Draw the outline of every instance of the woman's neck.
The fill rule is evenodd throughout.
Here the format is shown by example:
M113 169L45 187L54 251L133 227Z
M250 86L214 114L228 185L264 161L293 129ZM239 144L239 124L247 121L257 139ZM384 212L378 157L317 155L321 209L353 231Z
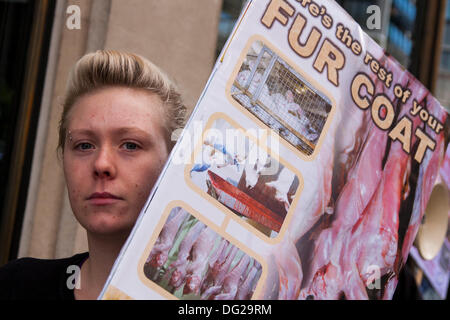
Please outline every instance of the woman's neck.
M106 281L115 261L122 247L126 240L128 235L102 236L90 234L88 231L89 258L83 263L81 270L81 284L80 289L75 289L74 295L77 300L92 300L97 299Z

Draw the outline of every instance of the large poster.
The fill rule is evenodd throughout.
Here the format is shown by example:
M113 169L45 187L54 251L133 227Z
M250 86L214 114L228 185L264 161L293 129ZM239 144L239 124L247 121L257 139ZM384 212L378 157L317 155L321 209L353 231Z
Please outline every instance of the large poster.
M448 115L428 90L381 48L333 1L257 0L248 3L216 64L205 89L194 111L115 265L100 298L171 299L390 299L394 292L400 271L406 260L420 223L444 154L444 132Z

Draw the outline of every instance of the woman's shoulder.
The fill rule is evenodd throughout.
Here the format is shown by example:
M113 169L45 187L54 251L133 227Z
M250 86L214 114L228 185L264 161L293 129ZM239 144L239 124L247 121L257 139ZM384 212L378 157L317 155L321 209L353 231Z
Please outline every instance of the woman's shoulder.
M68 287L69 280L77 274L81 265L88 256L88 252L77 254L71 257L62 259L48 259L22 258L12 261L0 268L0 299L60 299L70 297L72 287Z
M13 270L21 272L30 270L35 272L36 268L41 269L45 269L52 268L50 269L58 268L73 264L73 265L77 265L83 262L89 256L88 252L76 254L71 257L59 259L42 259L27 257L14 260L8 263L2 267L0 267L0 271L7 270Z

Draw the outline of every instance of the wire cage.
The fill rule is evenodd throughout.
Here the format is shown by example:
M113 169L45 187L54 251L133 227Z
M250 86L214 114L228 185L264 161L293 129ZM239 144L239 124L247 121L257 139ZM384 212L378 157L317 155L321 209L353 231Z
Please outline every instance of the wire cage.
M232 97L248 110L296 148L307 155L311 155L313 153L331 108L330 100L314 88L291 67L277 55L266 46L261 45L255 50L251 50L247 55L233 84L231 91Z

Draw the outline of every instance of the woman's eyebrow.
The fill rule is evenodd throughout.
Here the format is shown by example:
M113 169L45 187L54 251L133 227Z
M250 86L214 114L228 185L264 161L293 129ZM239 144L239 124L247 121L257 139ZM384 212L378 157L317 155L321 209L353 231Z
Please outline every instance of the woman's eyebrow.
M121 128L113 130L114 134L119 136L127 134L135 134L139 137L151 140L153 140L154 136L151 132L148 132L144 130L134 127L123 127L125 128Z
M109 129L107 135L110 135L111 138L116 140L119 139L121 140L125 138L132 139L137 139L143 143L153 145L157 141L157 137L151 132L135 127L121 127L119 128L115 128ZM103 134L94 129L82 128L69 131L67 136L71 142L70 136L73 136L73 139L80 139L84 138L93 139L100 139Z
M123 128L114 129L113 131L120 134L129 133L137 133L147 135L149 136L150 135L147 131L140 129L136 127L121 127Z
M134 127L120 127L122 128L118 128L110 130L111 133L119 135L124 134L130 133L143 135L148 137L152 137L150 133L144 130ZM73 129L68 131L68 133L73 134L85 135L92 136L96 135L96 130L88 129Z
M89 129L70 129L72 130L68 130L68 134L71 135L73 134L86 135L90 136L95 135L94 131Z

